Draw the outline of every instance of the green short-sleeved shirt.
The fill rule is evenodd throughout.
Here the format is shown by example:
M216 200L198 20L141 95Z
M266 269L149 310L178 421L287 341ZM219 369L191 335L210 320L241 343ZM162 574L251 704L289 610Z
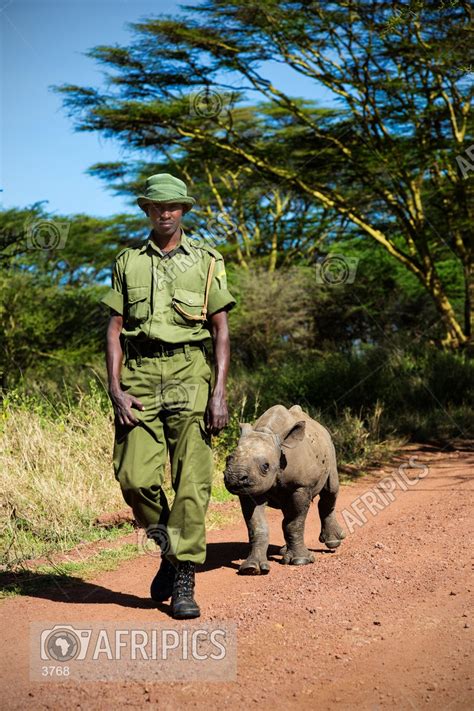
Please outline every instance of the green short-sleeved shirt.
M209 322L201 319L201 310L204 303L205 291L209 268L213 255L216 260L208 300L207 317L224 308L231 309L237 303L227 288L225 267L222 255L204 242L190 239L182 229L180 244L167 254L161 251L153 241L151 231L147 241L139 247L125 249L116 256L112 278L112 288L100 301L124 318L123 335L132 338L157 339L168 343L201 342L210 338ZM200 317L196 319L189 318L190 315Z

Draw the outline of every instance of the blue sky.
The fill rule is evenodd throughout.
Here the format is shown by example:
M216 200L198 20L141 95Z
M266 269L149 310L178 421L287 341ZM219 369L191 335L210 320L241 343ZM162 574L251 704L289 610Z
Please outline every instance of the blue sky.
M94 163L127 159L127 150L117 143L93 133L77 133L63 109L61 97L50 90L49 86L69 83L85 86L101 87L104 69L81 53L98 44L128 44L132 36L126 24L159 14L176 14L179 10L179 3L172 0L12 0L0 0L1 64L1 133L2 139L0 173L1 201L4 208L22 208L40 200L48 200L44 208L53 214L62 215L83 212L91 215L106 216L121 212L135 212L136 208L124 198L113 196L100 179L86 175L85 171ZM324 93L315 91L314 84L279 66L270 68L268 76L291 94L323 100ZM198 4L188 0L186 4Z

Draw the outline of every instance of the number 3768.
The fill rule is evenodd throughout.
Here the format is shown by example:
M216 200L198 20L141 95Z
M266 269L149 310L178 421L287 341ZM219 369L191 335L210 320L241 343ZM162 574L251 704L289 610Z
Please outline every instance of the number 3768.
M70 676L70 670L68 666L57 666L51 665L49 666L43 666L41 672L41 676Z

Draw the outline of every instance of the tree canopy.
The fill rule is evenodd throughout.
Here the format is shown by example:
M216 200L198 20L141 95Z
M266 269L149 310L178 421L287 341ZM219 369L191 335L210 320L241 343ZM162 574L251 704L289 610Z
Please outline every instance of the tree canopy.
M248 203L248 184L255 186L254 204L264 213L268 208L267 193L277 196L286 216L331 219L331 229L323 225L327 240L336 240L341 228L362 240L373 240L418 280L431 298L445 330L444 342L456 348L473 342L472 175L460 161L473 140L471 103L473 90L469 66L472 43L471 6L463 1L391 3L378 1L337 3L289 0L262 0L255 4L223 0L211 0L196 7L184 7L181 16L151 18L130 26L135 36L129 46L97 46L87 54L109 70L107 90L68 84L57 88L78 130L96 131L143 151L155 164L171 159L200 186L207 183L204 195L224 218L244 224L232 198L240 188ZM321 108L292 96L268 78L269 65L282 64L330 91L337 101L337 108ZM443 263L454 259L463 282L463 307L457 309ZM275 237L269 267L274 268L286 248ZM243 234L234 244L242 264L256 255L246 252ZM299 254L304 257L311 246L302 241ZM108 166L96 166L95 171L107 175ZM238 182L229 192L231 176ZM289 196L300 203L285 203Z

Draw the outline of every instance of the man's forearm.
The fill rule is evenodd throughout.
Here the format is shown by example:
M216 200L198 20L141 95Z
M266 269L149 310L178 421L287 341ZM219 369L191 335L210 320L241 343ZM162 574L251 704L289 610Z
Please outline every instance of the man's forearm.
M216 340L215 363L215 379L214 383L213 394L225 397L226 393L227 379L230 357L230 350L224 346L225 347L218 348L217 346L220 342L219 336Z
M227 323L227 314L224 312L213 326L214 357L215 363L215 374L213 394L220 397L225 397L226 393L227 378L230 362L230 344L229 333ZM216 314L217 317L222 314Z
M120 337L122 326L121 317L115 316L110 319L106 337L106 362L108 377L108 387L110 393L117 392L120 388L120 379L123 355Z

